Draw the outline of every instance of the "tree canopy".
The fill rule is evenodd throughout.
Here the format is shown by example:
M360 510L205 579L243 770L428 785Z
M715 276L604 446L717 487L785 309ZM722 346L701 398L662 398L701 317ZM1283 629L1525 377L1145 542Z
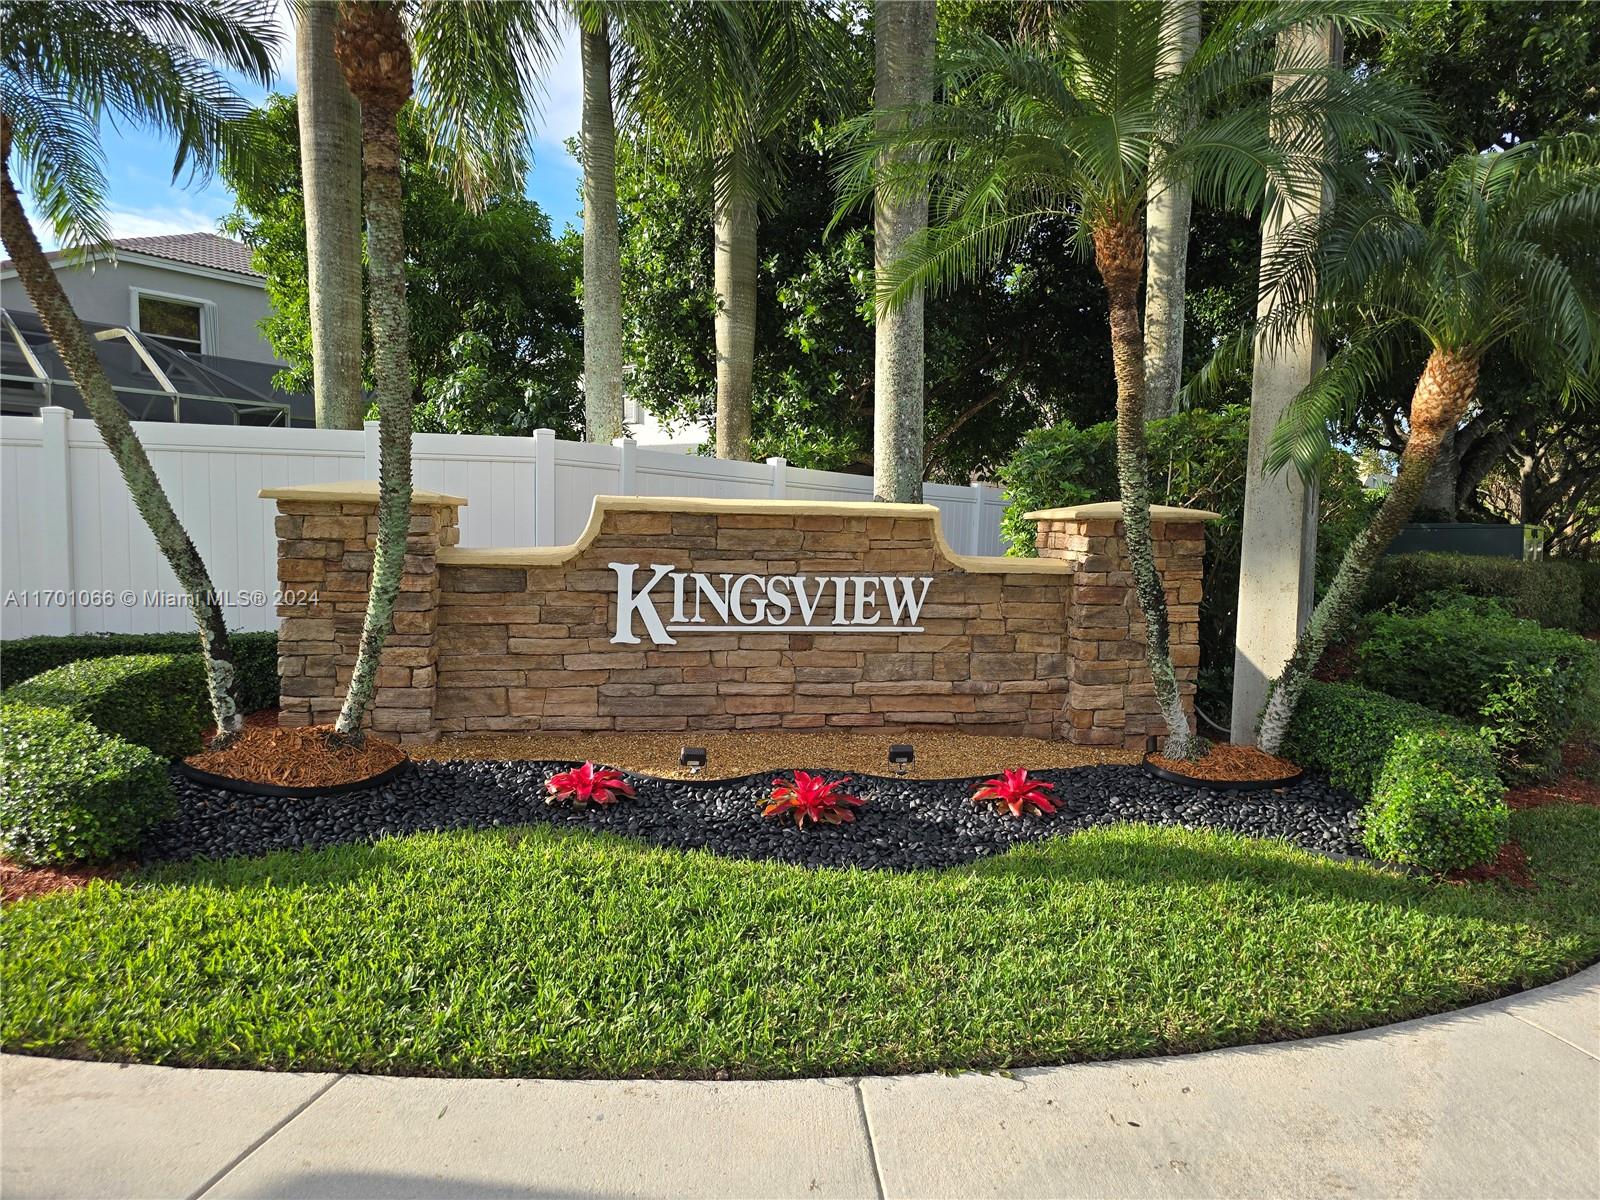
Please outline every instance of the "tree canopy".
M490 191L478 212L457 199L447 165L430 165L422 130L409 108L401 119L405 188L406 268L417 428L423 431L518 434L549 426L565 437L581 437L581 314L577 297L582 251L576 236L552 237L549 219L537 204L513 190ZM250 165L225 157L222 172L235 193L237 206L224 225L252 246L275 310L263 329L275 352L289 364L282 381L292 388L310 389L311 353L304 211L294 99L274 95L256 112L256 158Z

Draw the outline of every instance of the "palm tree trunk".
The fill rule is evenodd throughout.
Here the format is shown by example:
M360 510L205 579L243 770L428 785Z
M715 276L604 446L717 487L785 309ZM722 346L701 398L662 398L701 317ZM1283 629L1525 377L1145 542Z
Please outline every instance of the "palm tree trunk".
M184 529L95 352L94 342L80 321L38 241L9 172L10 121L0 113L0 231L21 283L58 351L130 493L136 507L189 600L196 619L216 732L211 746L221 749L235 738L244 725L238 702L236 669L226 626L206 564Z
M718 307L715 316L717 371L716 458L749 460L750 454L756 303L758 209L755 197L728 190L714 201L714 283Z
M875 317L874 497L881 501L919 503L923 500L924 384L924 299L919 289L907 302L889 311L880 306ZM879 0L875 6L876 108L892 110L932 100L936 9L935 0ZM903 246L927 226L929 201L926 192L913 199L880 194L875 207L874 269L881 274L900 256ZM879 130L886 133L899 118L887 115L879 118Z
M583 89L582 126L584 222L583 262L584 382L586 436L590 442L607 443L622 435L623 369L620 247L615 172L615 129L611 89L611 46L608 19L598 13L594 30L580 30Z
M344 3L335 46L351 90L361 102L370 317L380 446L378 524L368 599L356 661L344 702L335 725L335 736L358 743L363 736L362 721L373 697L383 647L390 630L404 565L412 496L412 411L400 152L397 113L411 92L410 50L396 4Z
M1094 230L1095 260L1108 294L1114 371L1117 385L1117 468L1125 538L1138 602L1146 624L1146 656L1157 701L1169 732L1162 752L1172 758L1196 758L1204 751L1204 743L1193 732L1180 695L1170 652L1167 603L1163 583L1157 568L1151 534L1149 472L1144 423L1144 343L1138 308L1139 281L1144 268L1144 238L1136 222L1105 225Z
M1322 601L1318 603L1287 664L1274 683L1260 722L1258 745L1268 753L1279 753L1299 697L1330 642L1341 634L1357 611L1373 568L1415 508L1439 453L1465 412L1476 390L1480 362L1476 356L1435 349L1430 356L1415 389L1410 414L1410 432L1395 482L1369 526L1347 549L1334 580Z
M337 8L332 0L309 0L302 8L296 31L297 104L304 192L315 413L318 428L361 429L365 408L362 384L361 144L360 107L348 87L332 50Z
M1190 188L1186 182L1163 179L1157 162L1146 214L1148 257L1145 315L1145 419L1150 420L1171 416L1182 373L1186 271L1191 205ZM1163 35L1169 41L1157 69L1157 79L1175 77L1192 56L1199 37L1199 0L1165 0L1162 17Z

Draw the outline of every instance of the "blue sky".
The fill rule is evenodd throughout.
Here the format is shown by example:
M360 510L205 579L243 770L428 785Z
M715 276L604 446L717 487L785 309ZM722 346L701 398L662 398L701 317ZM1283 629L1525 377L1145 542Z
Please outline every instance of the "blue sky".
M108 124L102 130L108 182L107 207L112 237L144 236L216 229L217 220L232 209L232 196L220 178L174 182L170 176L174 144L139 129L119 129ZM550 215L553 233L559 234L565 224L581 229L580 174L577 164L564 147L565 139L577 135L581 110L581 71L575 34L568 29L546 82L547 91L526 192ZM278 72L273 91L294 91L294 59L291 26L280 12L283 38L278 57ZM268 90L250 86L241 90L248 100L258 101ZM38 230L48 249L55 244L45 229Z

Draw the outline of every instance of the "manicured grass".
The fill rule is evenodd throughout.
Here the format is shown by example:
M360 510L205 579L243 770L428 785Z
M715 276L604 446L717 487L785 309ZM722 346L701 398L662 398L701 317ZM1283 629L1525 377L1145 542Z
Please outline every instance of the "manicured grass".
M1519 813L1513 826L1542 884L1538 893L1434 884L1227 835L1134 827L1097 830L946 872L917 875L809 870L644 848L613 839L541 829L416 836L370 846L167 869L12 906L1 924L6 1049L173 1063L450 1074L768 1076L1009 1065L1178 1051L1355 1028L1452 1007L1561 976L1600 954L1600 809L1562 807Z

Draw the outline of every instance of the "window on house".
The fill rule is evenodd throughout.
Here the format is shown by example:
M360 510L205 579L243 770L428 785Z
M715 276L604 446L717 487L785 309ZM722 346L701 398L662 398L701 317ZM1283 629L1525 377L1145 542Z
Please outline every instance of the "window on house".
M141 295L138 300L138 325L141 335L154 339L184 352L197 354L203 352L202 335L202 307L199 303Z

